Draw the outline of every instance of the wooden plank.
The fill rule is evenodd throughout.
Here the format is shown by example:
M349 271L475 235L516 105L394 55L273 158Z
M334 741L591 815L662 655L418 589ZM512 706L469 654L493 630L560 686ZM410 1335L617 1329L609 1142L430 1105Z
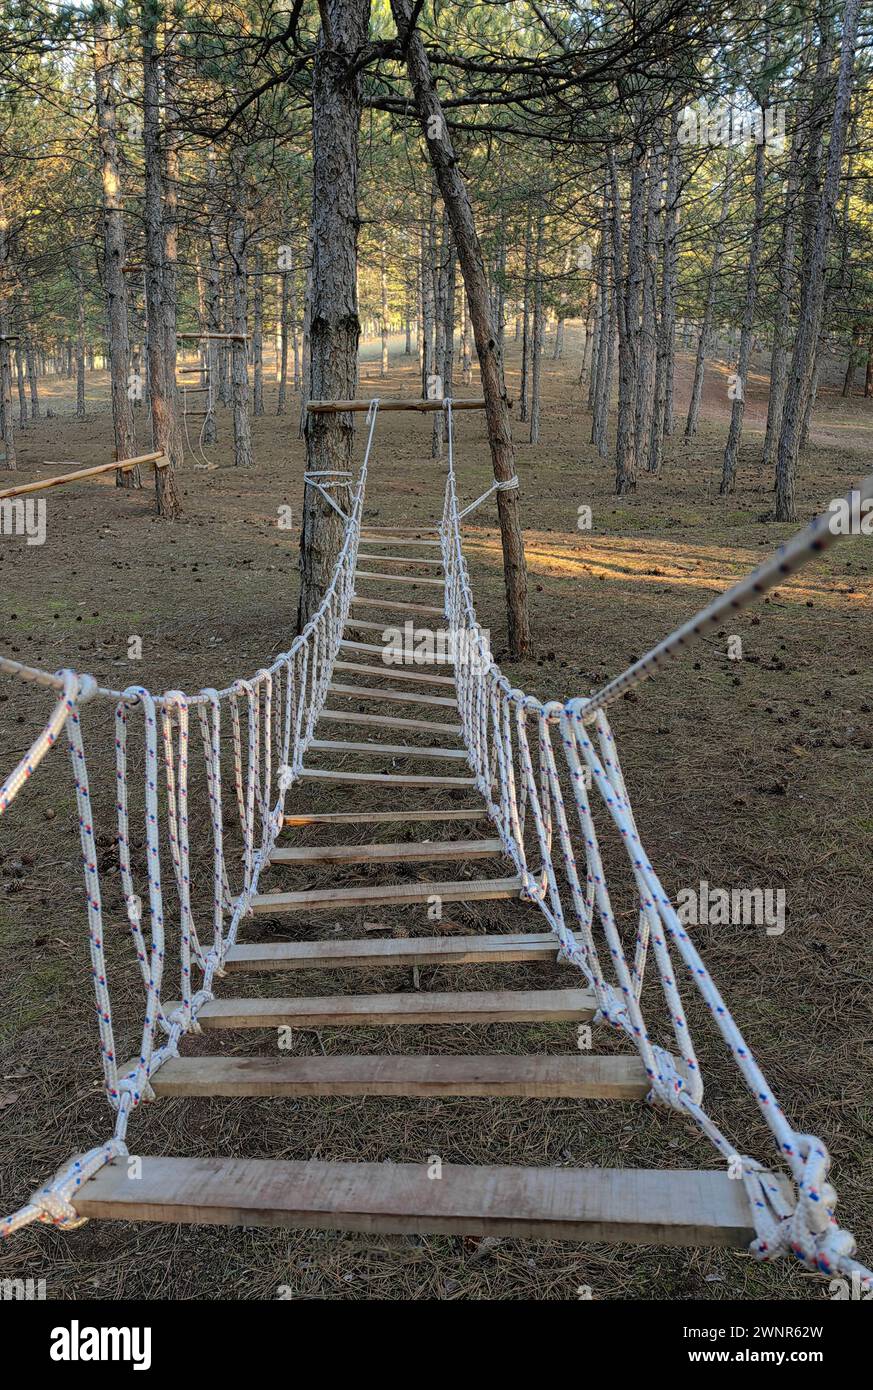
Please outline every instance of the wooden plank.
M471 936L408 937L372 938L348 940L277 942L237 945L229 949L224 965L227 972L268 972L301 969L352 969L491 963L495 962L554 961L557 955L557 944L554 933L534 934L487 934Z
M454 677L450 676L443 676L417 671L408 671L404 668L395 664L386 663L381 666L372 666L368 664L336 660L334 664L334 669L349 671L358 674L367 674L373 676L396 678L404 681L408 681L442 685L454 688L456 684Z
M458 1096L512 1096L529 1098L611 1099L642 1102L652 1087L639 1057L578 1055L471 1055L247 1057L206 1056L169 1058L149 1079L157 1097L203 1096L210 1097L390 1096L423 1097Z
M433 606L425 605L403 601L382 599L378 596L355 595L351 600L351 604L364 605L394 611L422 613L430 616L445 617L443 609Z
M383 744L372 742L353 742L313 739L309 746L309 750L338 752L345 754L351 753L410 758L422 757L465 761L467 757L466 749L447 749L439 747Z
M62 484L89 479L105 473L118 471L129 472L139 465L167 466L165 456L160 451L94 466L82 468L69 473L18 485L0 491L0 500L49 489Z
M448 860L490 858L504 855L505 851L498 837L476 840L458 840L441 842L415 841L355 845L307 846L282 847L274 849L268 862L274 864L357 864L403 862L438 862Z
M589 1021L597 1010L595 996L585 989L525 991L470 991L443 993L422 991L388 994L354 994L317 997L263 998L216 998L202 1005L197 1018L204 1030L270 1028L288 1026L304 1028L408 1025L417 1024L467 1024ZM174 1003L165 1009L169 1014L178 1006Z
M357 906L393 905L398 906L427 902L430 897L438 895L443 902L518 898L521 890L521 879L517 876L494 879L445 882L408 882L399 884L359 885L349 887L256 894L250 902L254 913L332 909Z
M426 558L415 556L397 556L377 554L369 554L358 551L358 561L376 561L380 563L395 563L410 566L425 566L442 568L442 561L438 558Z
M383 658L387 652L393 652L395 648L393 643L372 644L344 638L339 643L339 649L377 655ZM415 665L442 665L450 668L454 667L454 662L435 659L428 661L416 661ZM396 663L383 660L383 666L387 666L388 670L393 670ZM434 630L434 635L438 637L442 633L447 633L446 629ZM388 632L398 630L388 628Z
M284 826L301 827L313 824L370 824L396 822L429 822L463 820L488 820L487 809L483 805L479 807L449 810L433 809L400 809L384 811L367 811L287 814L283 819Z
M444 410L445 400L413 399L380 400L378 404L379 414L407 411L422 413L429 413ZM307 403L307 410L314 413L368 412L373 402L361 399L331 400L312 400ZM452 410L483 409L485 404L484 399L476 398L461 399L452 398Z
M384 528L386 534L378 534L375 528L363 528L360 534L360 542L376 544L390 544L400 546L408 546L418 545L442 548L440 541L414 536L405 537L400 534L392 534L392 528ZM398 532L402 530L412 528L397 528Z
M373 579L388 581L396 583L433 586L443 588L445 580L441 578L433 578L421 576L406 576L397 574L363 571L356 569L354 573L356 578Z
M330 722L403 730L413 730L437 734L445 737L462 735L462 728L461 724L443 724L438 722L391 716L323 709L319 717L319 722L323 720Z
M449 697L429 695L415 691L409 692L380 687L361 687L335 683L328 685L328 693L372 701L410 703L432 706L448 707L457 710L457 701Z
M711 1245L746 1248L756 1236L744 1184L721 1171L489 1167L443 1164L439 1181L429 1178L427 1164L360 1163L210 1158L143 1158L137 1181L131 1181L126 1158L114 1159L71 1196L78 1216L103 1219L343 1230L404 1234L427 1233L625 1243L668 1246Z
M406 786L448 788L472 788L476 786L474 778L419 774L369 773L331 769L303 768L300 774L302 779L310 780L333 781L357 784L377 784L387 786Z

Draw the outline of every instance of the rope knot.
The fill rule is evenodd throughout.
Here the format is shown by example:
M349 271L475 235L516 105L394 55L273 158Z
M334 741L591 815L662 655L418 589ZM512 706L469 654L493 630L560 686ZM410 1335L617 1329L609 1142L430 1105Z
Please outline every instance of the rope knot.
M89 1179L114 1158L128 1155L127 1147L119 1138L113 1138L103 1145L75 1158L65 1168L61 1169L45 1187L33 1194L28 1205L37 1209L36 1220L68 1230L75 1229L83 1225L88 1218L79 1215L72 1203L72 1196Z

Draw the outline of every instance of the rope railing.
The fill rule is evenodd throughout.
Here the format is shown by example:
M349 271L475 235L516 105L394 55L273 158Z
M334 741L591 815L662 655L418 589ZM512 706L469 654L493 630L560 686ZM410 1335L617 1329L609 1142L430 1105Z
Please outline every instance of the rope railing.
M367 474L379 403L369 407L365 448L334 573L320 605L294 643L270 665L220 691L209 687L190 695L173 689L158 697L141 685L118 691L100 687L92 677L65 670L54 674L0 657L0 671L58 692L59 698L42 732L0 789L0 813L5 811L65 730L76 793L89 931L89 944L105 1093L117 1119L110 1140L71 1162L21 1208L0 1222L0 1234L7 1235L36 1220L67 1227L80 1224L71 1199L80 1184L113 1158L125 1154L128 1122L137 1105L152 1095L149 1079L167 1058L176 1055L183 1034L199 1031L198 1012L213 996L213 985L247 915L282 823L287 789L298 780L328 689L353 594ZM139 1054L129 1063L118 1056L105 942L106 927L114 927L119 910L108 904L100 871L81 706L94 699L114 704L116 841L125 919L132 939L143 992ZM212 844L211 882L194 883L189 835L194 758L202 767ZM145 863L134 862L129 791L140 763L145 834ZM240 848L238 863L231 862L227 802ZM196 921L194 889L210 909L207 923ZM231 777L225 778L223 738L231 750ZM170 961L175 962L172 997L167 994Z
M826 1180L831 1160L821 1139L794 1131L656 873L640 840L605 706L722 617L760 596L837 538L821 517L768 561L592 697L544 703L512 686L491 658L488 639L476 616L462 543L461 520L470 509L460 507L456 488L451 402L447 400L448 470L440 538L446 578L445 613L455 654L459 713L470 766L505 850L521 877L524 896L537 905L555 936L559 956L579 968L597 1000L596 1020L624 1033L638 1051L651 1086L649 1099L686 1115L713 1144L734 1176L746 1185L757 1236L751 1251L758 1259L772 1259L789 1250L809 1269L858 1275L866 1288L873 1289L873 1273L854 1260L855 1239L834 1220L836 1193ZM703 1075L676 972L683 965L708 1009L790 1173L790 1182L739 1151L705 1109ZM636 901L633 941L624 940L614 908L598 825L605 812L619 834L629 863ZM662 1006L650 988L642 1000L648 957L653 957ZM873 477L862 485L861 498L873 496ZM655 1041L659 1031L672 1038L669 1049Z

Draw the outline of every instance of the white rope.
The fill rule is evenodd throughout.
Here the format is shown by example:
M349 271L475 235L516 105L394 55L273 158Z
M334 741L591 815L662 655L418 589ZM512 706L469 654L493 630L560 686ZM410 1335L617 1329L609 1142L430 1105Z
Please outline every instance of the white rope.
M0 1234L9 1234L36 1220L68 1227L80 1224L72 1200L79 1185L108 1162L127 1153L126 1136L130 1115L152 1092L149 1080L168 1057L177 1055L180 1037L199 1030L197 1019L244 921L282 824L287 788L297 780L327 692L352 598L367 475L378 410L377 400L369 408L366 444L335 570L321 604L292 646L269 666L221 691L208 687L193 695L171 689L158 698L141 685L121 692L99 688L92 677L65 670L55 675L0 657L0 670L61 693L40 735L0 788L0 814L5 811L65 728L76 790L93 983L105 1092L117 1119L110 1141L66 1165L49 1184L0 1224ZM119 902L104 902L80 709L83 702L107 698L115 704L116 831L120 887ZM104 939L120 911L127 919L143 993L140 1053L128 1067L117 1056ZM190 833L191 759L197 748L202 756L212 838L211 913L199 932L193 905ZM239 846L231 853L223 811L222 720L225 711L230 719L230 747ZM145 862L137 862L131 830L132 767L142 765L140 794L145 836ZM161 848L168 852L171 874L161 876ZM170 1017L164 1012L164 997L181 1001ZM200 740L190 740L192 710ZM165 977L172 970L176 977L165 996ZM239 884L232 887L230 869L236 866Z
M349 517L326 489L330 486L347 484L352 475L348 471L342 470L316 470L304 472L304 483L315 488L341 518L345 524L349 524ZM324 483L318 480L325 479Z
M508 479L495 481L481 496L458 513L458 521L462 520L476 509L496 492L515 490L519 488L519 479L517 474Z
M773 586L836 538L821 518L756 571L593 697L544 704L510 685L491 658L487 638L476 618L459 526L470 507L460 511L456 491L451 401L447 401L448 473L440 540L446 582L445 615L449 628L466 640L456 642L458 707L471 768L506 851L521 876L524 895L537 905L554 933L560 955L581 970L597 1000L597 1020L627 1034L640 1056L651 1086L650 1098L692 1119L746 1186L757 1235L751 1251L758 1259L771 1259L790 1250L809 1269L859 1275L865 1287L873 1289L873 1274L853 1259L854 1239L834 1221L836 1193L826 1180L830 1159L821 1140L794 1132L661 884L640 841L604 706L714 622ZM675 969L677 957L699 991L790 1172L794 1190L732 1144L704 1109L704 1082ZM628 951L614 911L599 841L595 803L605 809L617 830L630 862L638 903L633 949ZM674 1051L657 1044L652 989L642 1003L647 960L652 958ZM862 496L873 495L872 478L863 487ZM556 728L560 737L560 759L552 739Z

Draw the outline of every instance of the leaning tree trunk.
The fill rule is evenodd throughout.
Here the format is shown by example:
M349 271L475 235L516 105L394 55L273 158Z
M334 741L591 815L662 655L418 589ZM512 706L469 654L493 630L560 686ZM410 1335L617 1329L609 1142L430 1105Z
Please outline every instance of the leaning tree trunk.
M125 272L126 245L117 136L115 89L115 68L111 47L113 37L108 20L97 11L94 22L95 37L94 62L97 128L101 162L104 258L103 275L109 343L110 390L116 459L135 457L135 430L133 402L138 393L137 383L130 380L130 349L127 282ZM142 486L140 469L118 470L115 477L116 487L137 488Z
M843 16L840 57L825 177L801 289L799 323L784 406L776 469L776 520L793 521L797 520L795 494L796 472L807 395L811 387L822 320L828 250L839 188L840 171L851 95L860 0L847 0Z
M758 272L764 221L765 167L765 145L762 140L755 146L753 212L744 304L735 379L735 386L728 437L724 455L720 492L725 495L734 491L736 470L745 406L745 396L751 350L758 286ZM761 113L763 123L765 114L762 106Z
M414 95L417 114L450 221L468 298L480 369L494 476L498 482L509 482L516 478L509 412L498 340L489 310L487 277L468 192L458 167L442 108L435 89L423 40L412 27L412 6L409 0L391 0L392 11L406 55L407 69ZM527 573L520 520L518 488L498 490L497 497L502 544L508 617L509 649L518 658L529 651L531 640L527 600Z
M156 507L158 515L171 519L181 515L181 505L175 481L175 470L178 460L175 450L174 401L168 387L163 265L165 247L162 213L162 182L159 115L160 86L159 59L157 47L157 11L147 2L142 11L141 30L143 57L143 151L145 170L143 212L146 270L145 274L149 372L149 386L153 447L166 455L168 466L155 469Z
M357 299L358 187L358 144L361 109L360 76L349 73L351 63L367 38L371 0L318 0L322 26L315 50L312 83L312 280L311 285L309 399L354 399L357 386L357 358L360 330ZM307 484L304 491L298 628L302 630L318 608L333 575L342 541L343 521L315 487ZM354 429L350 415L306 412L305 433L308 472L322 474L321 483L351 470ZM329 491L343 511L350 507L350 489L341 476Z

